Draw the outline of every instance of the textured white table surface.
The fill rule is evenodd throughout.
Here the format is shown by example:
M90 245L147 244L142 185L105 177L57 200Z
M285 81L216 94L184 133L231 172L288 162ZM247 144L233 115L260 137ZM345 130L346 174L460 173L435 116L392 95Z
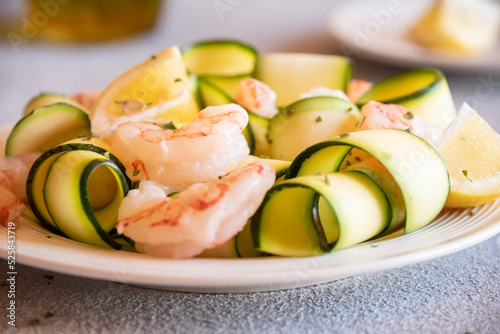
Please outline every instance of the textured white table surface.
M23 333L229 333L460 333L500 333L500 236L496 235L477 245L451 255L407 267L376 273L360 275L321 285L284 291L243 294L200 294L160 291L54 273L18 265L17 288L17 331ZM340 52L337 43L330 38L325 26L328 12L336 7L336 2L323 0L304 1L296 0L244 0L171 1L163 9L159 24L153 31L135 38L102 44L84 45L54 45L32 40L15 51L2 35L0 42L0 125L16 121L28 99L41 91L71 93L88 88L102 88L120 73L151 55L174 44L180 45L207 38L236 38L254 45L260 52L277 51L296 51L332 54ZM500 75L488 73L465 74L446 73L457 107L464 100L474 101L479 112L496 130L500 132ZM355 58L355 77L375 80L396 72L400 69ZM0 331L15 332L7 324L7 305L6 262L2 259L0 267L1 293ZM222 14L215 9L219 3L227 4L226 11ZM489 80L492 84L486 88L483 80Z

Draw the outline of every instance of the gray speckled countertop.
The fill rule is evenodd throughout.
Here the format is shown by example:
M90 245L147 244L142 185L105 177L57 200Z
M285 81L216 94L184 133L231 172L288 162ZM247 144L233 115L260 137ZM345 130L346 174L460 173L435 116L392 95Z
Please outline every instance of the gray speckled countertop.
M474 246L450 255L396 269L359 275L315 286L279 291L242 294L203 294L160 291L111 282L71 276L18 264L16 287L16 332L8 326L6 315L8 286L6 261L0 260L0 302L1 306L0 331L10 333L283 333L456 333L493 334L500 333L500 236L496 235ZM109 81L128 68L148 56L173 44L179 45L206 38L237 38L252 44L261 51L296 51L338 54L338 48L327 32L325 22L328 12L337 5L335 1L317 0L234 1L221 20L214 7L217 1L189 1L171 0L164 9L160 22L154 30L139 37L105 44L83 45L51 45L32 40L15 53L5 40L0 41L0 124L6 124L16 120L27 100L41 91L54 91L68 94L87 88L104 88ZM496 130L500 132L499 94L500 74L488 73L463 74L446 72L448 82L457 105L474 94L485 78L494 83L488 96L477 100L476 109ZM355 77L374 80L396 72L400 69L355 58Z

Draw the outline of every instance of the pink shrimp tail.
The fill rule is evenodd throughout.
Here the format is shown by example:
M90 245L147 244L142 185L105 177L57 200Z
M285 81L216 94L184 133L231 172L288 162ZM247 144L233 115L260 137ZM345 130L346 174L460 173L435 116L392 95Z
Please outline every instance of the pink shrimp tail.
M93 109L93 108L101 93L101 91L99 90L93 89L89 89L75 94L70 97L83 106L89 109Z
M5 226L9 222L16 221L24 212L25 206L22 202L27 202L26 187L26 181L30 168L39 155L37 152L28 154L11 157L4 157L0 159L0 224Z
M391 128L403 130L409 129L413 130L412 118L413 116L404 107L393 104L384 104L379 102L371 101L362 107L361 112L363 119L362 123L359 125L359 129L362 130L382 128Z
M412 113L402 106L394 104L384 104L379 102L371 101L362 107L361 112L362 120L358 126L359 130L393 128L403 130L409 130L414 134L422 138L432 145L433 145L442 134L443 130Z
M20 202L16 196L10 191L1 185L0 186L0 225L7 226L7 222L15 222L23 215L25 208L24 204Z
M246 78L241 80L235 97L236 102L249 111L257 114L263 117L271 118L279 111L276 107L276 93L266 84L254 78Z
M349 82L347 90L347 95L352 102L354 103L358 101L362 96L372 88L373 84L373 83L364 80L354 79Z

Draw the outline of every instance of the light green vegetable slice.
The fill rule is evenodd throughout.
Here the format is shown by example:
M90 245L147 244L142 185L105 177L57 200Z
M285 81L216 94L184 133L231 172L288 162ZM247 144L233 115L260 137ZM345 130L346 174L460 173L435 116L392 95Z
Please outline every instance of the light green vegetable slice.
M287 180L273 187L267 194L261 206L252 219L251 227L255 247L262 251L277 255L290 256L307 256L318 255L351 246L375 236L385 229L390 220L390 207L383 192L372 179L362 173L354 172L338 172L319 175L310 175Z
M51 105L42 107L34 110L17 122L7 139L5 150L5 156L11 156L29 153L44 152L61 143L75 138L91 136L90 127L90 121L88 115L80 109L74 106L64 103L57 103Z
M442 72L433 68L421 68L404 71L384 79L378 82L356 102L359 107L372 100L388 104L397 104L403 106L413 113L443 129L447 127L456 114L454 103L450 92L446 78Z
M292 163L287 174L287 179L306 174L301 170L303 166L332 166L336 168L344 157L345 149L334 150L331 154L320 155L321 150L331 147L355 147L367 152L379 161L392 176L400 188L404 200L406 212L405 227L405 232L409 233L424 227L438 215L447 199L450 189L448 172L442 159L432 146L419 137L405 131L392 129L379 129L355 132L331 139L314 145L301 152ZM336 170L323 170L316 168L313 172L328 173Z
M296 53L269 53L259 55L257 62L255 73L255 77L270 86L277 94L277 103L278 107L284 107L298 100L301 94L306 92L315 87L323 87L331 89L338 89L346 91L347 85L352 75L352 65L350 59L342 56Z

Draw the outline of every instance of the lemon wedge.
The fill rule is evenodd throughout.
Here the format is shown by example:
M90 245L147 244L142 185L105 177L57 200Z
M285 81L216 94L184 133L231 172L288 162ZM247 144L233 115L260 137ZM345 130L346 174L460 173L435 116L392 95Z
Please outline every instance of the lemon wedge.
M449 208L470 207L484 204L500 197L500 135L474 110L469 105L464 104L455 118L445 132L442 138L436 145L436 149L446 164L449 173L451 188L450 194L445 206Z
M410 38L428 47L465 54L477 54L494 48L498 43L500 24L500 16L498 15L500 8L498 4L490 0L437 0L430 9L411 29L409 33Z
M136 121L153 122L160 125L169 123L180 124L191 121L199 110L198 106L190 91L186 68L179 49L176 45L150 57L144 62L130 69L114 80L101 94L94 107L92 121L92 133L97 136L114 131L118 124L128 121Z

